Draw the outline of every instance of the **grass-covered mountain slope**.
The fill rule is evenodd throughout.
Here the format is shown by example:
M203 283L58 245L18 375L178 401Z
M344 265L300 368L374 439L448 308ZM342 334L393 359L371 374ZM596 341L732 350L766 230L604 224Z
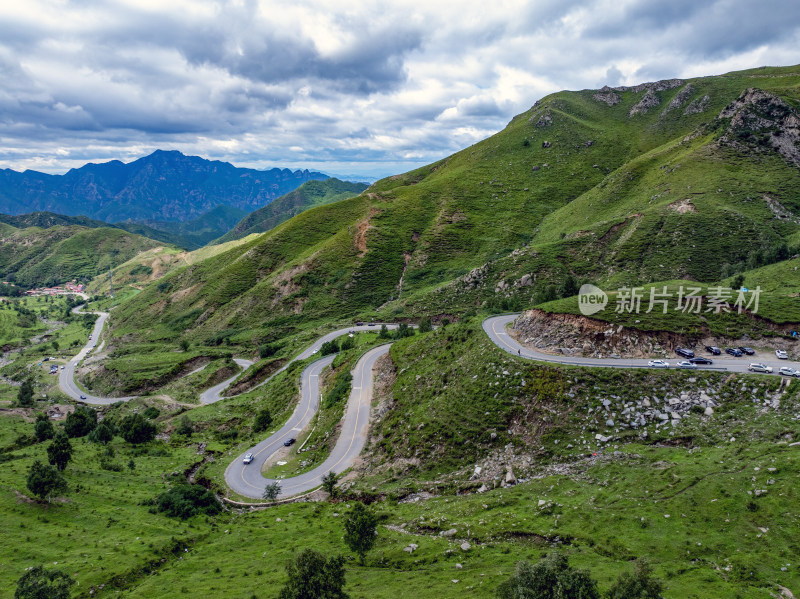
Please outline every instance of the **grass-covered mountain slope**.
M107 227L93 228L77 225L59 225L42 228L36 226L18 229L6 224L0 234L0 278L28 288L52 285L76 279L87 282L97 275L126 261L141 252L164 244L120 229Z
M670 80L628 88L562 92L546 97L496 135L430 166L377 182L358 197L307 210L251 242L173 274L143 292L114 315L115 335L131 333L143 340L175 339L177 333L202 342L223 332L232 343L254 344L287 335L311 324L372 313L464 312L504 294L506 285L522 291L516 296L529 304L539 292L572 276L607 284L683 279L711 282L788 257L797 242L800 177L794 152L800 67L768 68L684 81Z
M330 203L358 195L367 188L367 184L342 181L336 178L332 178L321 181L313 180L305 183L296 189L251 213L242 219L216 242L221 243L244 237L250 234L265 232L303 211L316 206Z

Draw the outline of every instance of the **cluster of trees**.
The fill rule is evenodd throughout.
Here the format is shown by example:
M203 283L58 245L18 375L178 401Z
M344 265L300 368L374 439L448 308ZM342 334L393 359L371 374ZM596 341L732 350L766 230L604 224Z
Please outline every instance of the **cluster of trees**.
M555 551L536 564L524 561L518 563L514 574L497 588L498 599L550 599L556 597L560 599L602 599L596 582L587 571L570 567L567 556ZM633 572L624 572L604 595L608 599L661 599L663 588L661 581L654 577L651 568L646 560L637 560L634 565Z
M344 591L345 582L344 557L340 555L328 558L319 552L311 549L305 549L287 564L286 569L288 580L279 595L279 599L347 599L348 595ZM356 502L344 521L344 541L351 550L358 555L361 564L365 564L365 557L375 544L377 537L378 516L374 511L360 502ZM333 485L337 478L333 474Z
M70 439L86 437L89 442L106 445L118 434L131 444L145 443L155 438L156 426L141 414L128 415L116 422L109 417L98 423L97 412L88 406L78 406L73 412L67 415L63 427L55 427L46 414L38 414L34 425L34 437L38 442L51 441L46 449L47 464L37 461L32 464L26 480L26 486L32 494L42 500L46 499L50 501L52 494L66 491L67 483L62 474L72 459L74 451ZM129 464L131 471L134 467L132 460Z
M343 338L342 340L336 339L323 343L320 349L320 354L323 356L332 354L351 349L355 347L355 338L348 335Z
M194 484L180 484L161 494L152 502L152 511L163 513L168 516L186 519L198 514L214 515L222 512L222 507L216 496L203 486Z
M401 339L415 335L415 330L405 323L401 323L398 327L391 332L385 324L382 325L379 334L379 339Z

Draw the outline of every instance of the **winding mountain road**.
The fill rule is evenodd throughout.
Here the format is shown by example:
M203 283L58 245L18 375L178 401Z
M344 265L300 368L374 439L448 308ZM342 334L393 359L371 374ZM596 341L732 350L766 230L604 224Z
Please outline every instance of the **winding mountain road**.
M373 386L373 368L378 359L389 351L390 343L370 349L361 357L352 371L353 384L343 418L340 436L329 456L321 465L306 473L290 478L277 481L281 486L280 499L309 492L321 485L322 477L329 472L341 473L351 467L366 443ZM331 364L335 356L329 355L313 362L301 373L301 396L291 416L278 431L238 456L225 470L225 481L232 490L243 496L261 499L266 485L275 482L262 476L261 471L267 459L281 449L287 439L297 437L309 424L320 407L319 375ZM596 367L621 368L648 368L649 359L613 358L588 358L548 354L523 346L508 332L508 327L520 314L507 314L487 318L482 325L490 340L506 352L528 359L557 364ZM59 384L63 391L78 401L101 405L132 399L132 397L112 398L95 396L80 390L74 382L76 364L92 350L109 315L98 311L99 317L94 327L92 338L76 356L71 359L59 376ZM295 361L307 359L317 353L323 344L346 334L362 331L376 331L379 324L354 326L330 332L320 338L256 387L265 384ZM713 366L701 366L697 369L748 373L749 359L716 359ZM240 373L203 392L200 397L201 404L209 404L223 399L222 393L239 377ZM776 373L781 366L800 368L800 363L776 360L766 361ZM234 359L243 370L249 368L254 362L244 359ZM243 464L243 457L250 452L255 456L251 464ZM398 328L387 324L387 328Z
M280 498L292 496L308 492L320 486L323 478L328 472L340 473L352 466L364 447L367 438L373 387L373 368L378 359L389 351L390 343L368 350L359 360L352 371L353 384L343 418L340 436L328 457L321 465L306 473L290 478L276 481L281 485ZM307 427L319 407L319 375L333 360L335 356L327 356L309 365L302 373L301 398L289 419L280 430L240 455L225 470L225 480L229 487L240 495L261 499L266 485L275 482L262 476L261 471L266 460L283 446L284 441L295 437ZM249 464L243 464L243 458L248 453L254 454L254 460Z
M588 358L572 356L561 356L544 353L527 347L519 343L508 331L508 326L520 315L516 313L496 316L488 318L482 324L484 330L492 342L507 352L528 359L558 364L594 367L623 368L649 368L649 359L617 358ZM765 360L761 358L746 356L739 358L731 358L715 356L713 366L698 365L696 370L726 371L732 372L747 373L749 364L755 362L763 363L773 368L773 374L777 375L780 367L789 366L796 369L800 369L800 363L775 359ZM684 359L675 357L679 361Z
M96 321L90 338L86 344L65 366L59 373L59 386L62 391L74 400L99 405L107 405L122 401L127 401L134 398L132 396L124 397L104 397L92 395L91 393L82 391L77 385L74 378L76 366L95 346L106 321L109 316L108 312L94 312L100 316ZM73 313L82 314L87 312L79 312L79 306L73 309Z

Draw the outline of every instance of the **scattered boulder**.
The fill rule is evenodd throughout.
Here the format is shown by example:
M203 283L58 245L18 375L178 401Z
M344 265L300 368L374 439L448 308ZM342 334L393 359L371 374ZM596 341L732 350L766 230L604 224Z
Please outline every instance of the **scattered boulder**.
M461 550L467 552L465 551L469 551L471 548L471 544L465 541L460 546Z

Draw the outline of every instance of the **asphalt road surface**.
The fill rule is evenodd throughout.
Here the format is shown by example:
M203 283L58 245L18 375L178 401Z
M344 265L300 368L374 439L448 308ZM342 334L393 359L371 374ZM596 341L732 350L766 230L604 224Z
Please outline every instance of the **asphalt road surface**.
M389 351L390 343L371 349L360 358L352 372L353 379L351 393L343 416L340 436L327 459L318 467L299 476L276 481L281 485L280 497L294 496L313 490L321 485L322 477L329 472L341 473L352 465L362 450L367 438L373 388L372 372L376 361ZM275 482L262 476L261 471L266 460L283 446L284 441L297 436L309 423L319 407L319 375L333 360L335 356L327 356L311 364L302 372L301 398L295 410L287 422L279 431L260 443L244 452L229 465L225 473L225 481L231 489L244 496L260 499L267 484ZM243 457L248 453L254 454L254 460L249 464L243 464Z
M59 386L62 391L70 397L77 401L100 405L105 405L112 404L119 401L128 401L134 397L99 397L80 389L75 382L74 377L76 366L89 352L93 350L109 314L105 312L96 312L99 316L95 323L91 336L86 345L80 350L78 354L69 360L64 369L59 371ZM72 311L79 314L79 306Z
M524 358L551 363L595 367L626 368L648 368L649 359L618 358L588 358L572 356L561 356L544 353L524 346L509 334L507 327L516 320L519 314L508 314L487 318L483 323L483 328L489 337L497 346L511 354L518 355ZM698 365L694 370L703 370L737 372L747 373L749 364L754 362L763 363L773 368L773 375L777 375L779 368L785 365L800 370L800 363L776 359L764 360L760 357L748 356L729 359L713 356L714 365ZM671 369L676 368L675 364L685 359L676 356L668 360Z

